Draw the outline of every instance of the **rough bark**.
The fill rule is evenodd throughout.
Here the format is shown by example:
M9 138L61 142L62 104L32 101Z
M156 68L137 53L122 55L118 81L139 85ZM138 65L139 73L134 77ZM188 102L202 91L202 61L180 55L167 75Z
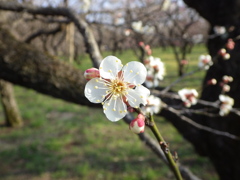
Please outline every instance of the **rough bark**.
M58 60L54 60L54 57L48 56L41 52L24 43L18 42L9 34L7 30L1 29L0 32L0 77L5 80L28 88L31 88L41 93L47 94L57 98L61 98L74 103L86 105L90 105L89 101L85 98L84 93L85 80L83 76L83 72L79 70L74 68L67 64ZM91 106L95 106L92 103Z
M12 84L3 80L0 80L0 89L1 99L3 107L6 122L6 126L13 127L18 127L22 126L23 122L17 104L14 96L14 92Z

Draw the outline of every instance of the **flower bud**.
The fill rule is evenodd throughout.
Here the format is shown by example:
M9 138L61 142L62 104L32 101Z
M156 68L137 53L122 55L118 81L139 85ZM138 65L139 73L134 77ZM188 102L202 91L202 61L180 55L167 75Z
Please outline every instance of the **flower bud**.
M142 42L139 42L139 46L143 47L144 46L144 42L140 41Z
M147 50L147 55L151 55L152 54L152 50L150 49Z
M230 90L230 86L226 84L224 85L223 86L223 91L225 92L229 92Z
M132 120L129 126L129 129L133 132L137 134L142 133L144 132L145 124L145 119L144 115L140 114L139 114L136 119Z
M87 81L88 81L94 78L99 77L100 77L100 74L98 69L94 68L89 68L91 69L87 69L84 73L84 76Z
M230 50L234 49L235 45L235 43L232 39L228 39L228 41L226 45L226 48Z
M216 85L217 81L217 80L213 78L213 79L208 80L207 83L209 85Z
M226 53L223 57L224 60L226 60L230 59L230 54L228 53Z
M223 48L219 50L218 54L222 56L224 56L226 53L226 49Z
M233 81L233 77L231 76L224 75L222 78L222 79L224 83L228 83Z
M188 61L184 59L182 59L180 63L183 65L187 65L188 63Z

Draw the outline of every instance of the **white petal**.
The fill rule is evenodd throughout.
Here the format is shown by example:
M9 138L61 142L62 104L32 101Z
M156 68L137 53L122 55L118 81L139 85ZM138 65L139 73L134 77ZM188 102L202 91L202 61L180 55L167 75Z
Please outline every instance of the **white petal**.
M146 88L144 86L140 85L141 86L137 86L135 89L131 89L129 90L127 95L126 96L131 107L136 108L138 108L140 104L146 105L147 103L147 98L150 94L150 91Z
M121 98L117 98L115 99L111 98L110 100L105 102L103 106L104 112L106 116L110 121L115 122L123 118L127 113L127 107L125 103L124 104Z
M100 76L106 79L115 79L118 73L122 68L123 64L122 66L121 60L114 56L107 56L107 57L103 59L101 63L99 68L100 74Z
M107 93L106 94L107 88L104 84L105 84L103 80L99 78L94 78L87 82L87 83L85 87L84 94L85 92L85 95L90 102L95 103L101 103L105 97Z
M142 63L135 61L134 61L127 63L123 68L124 74L123 72L124 80L124 81L135 84L135 85L140 84L142 84L145 80L147 75L147 71L145 67Z

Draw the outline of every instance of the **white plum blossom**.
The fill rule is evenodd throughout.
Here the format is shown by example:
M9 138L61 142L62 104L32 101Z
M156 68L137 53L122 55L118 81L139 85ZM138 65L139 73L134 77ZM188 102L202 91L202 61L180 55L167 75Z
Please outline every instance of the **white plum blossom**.
M162 106L162 102L161 99L153 95L151 95L147 98L147 102L146 107L145 105L142 109L143 113L144 111L147 115L147 113L156 114L160 112Z
M135 21L137 22L132 22L132 24L131 25L134 31L141 33L143 32L142 21Z
M198 67L202 69L206 69L205 70L209 69L210 66L213 65L212 59L210 55L201 55L199 58L199 60Z
M150 94L150 91L148 89L141 85L146 79L147 72L145 67L142 63L134 61L128 63L123 67L121 60L114 56L109 56L104 58L99 67L100 77L93 78L86 84L85 89L85 95L91 103L102 103L104 112L107 118L111 121L117 121L123 118L127 113L127 107L139 108L140 104L147 105L147 98Z
M162 62L160 58L156 58L152 56L149 56L144 62L145 67L146 65L147 71L147 78L145 82L145 83L148 88L157 87L159 83L160 80L163 80L165 73L166 72L165 69L164 63Z
M155 30L156 29L152 26L147 26L149 25L143 26L143 25L142 21L134 21L136 22L132 22L131 27L132 25L132 29L136 32L144 34L144 33L146 34L150 34L154 32Z
M186 107L190 107L191 105L195 105L197 103L197 99L198 93L195 89L184 89L186 88L179 90L178 93L181 99Z
M226 33L226 28L223 26L214 26L214 29L213 27L215 34L220 35L222 35Z
M234 99L226 95L221 94L220 96L219 94L219 99L221 103L220 106L220 110L219 112L220 116L225 116L225 115L229 114L230 110L231 110L233 105L234 105Z
M91 4L91 0L83 0L82 2L81 9L85 12L89 11Z

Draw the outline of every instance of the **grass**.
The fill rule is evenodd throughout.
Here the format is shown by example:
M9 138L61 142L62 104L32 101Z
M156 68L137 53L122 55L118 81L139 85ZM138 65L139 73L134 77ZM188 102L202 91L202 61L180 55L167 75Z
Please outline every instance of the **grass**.
M0 180L41 180L56 179L73 180L77 179L86 180L90 179L117 180L166 180L173 179L172 175L167 166L150 151L143 143L139 141L137 136L130 132L127 125L122 121L112 123L106 119L101 109L96 109L72 104L40 94L30 90L16 86L15 91L16 98L25 124L22 128L17 128L13 129L4 127L0 127ZM158 127L165 138L170 144L173 151L177 151L180 159L181 163L187 166L198 176L203 179L216 180L217 176L213 168L207 159L199 156L195 153L193 147L187 142L182 137L171 124L161 118L157 118ZM162 51L158 49L154 49L155 55L161 57L166 64L168 75L165 80L176 78L175 64L172 55L169 51ZM200 52L205 52L202 47L196 48L191 56L191 67L198 63L196 60ZM116 55L121 59L125 59L134 60L133 55L129 50L125 53ZM199 84L203 74L198 74L196 79L191 79L189 86L193 87L197 84ZM0 113L0 123L4 123L3 113L1 108ZM88 68L89 63L82 63L80 68ZM145 130L150 133L148 129Z

